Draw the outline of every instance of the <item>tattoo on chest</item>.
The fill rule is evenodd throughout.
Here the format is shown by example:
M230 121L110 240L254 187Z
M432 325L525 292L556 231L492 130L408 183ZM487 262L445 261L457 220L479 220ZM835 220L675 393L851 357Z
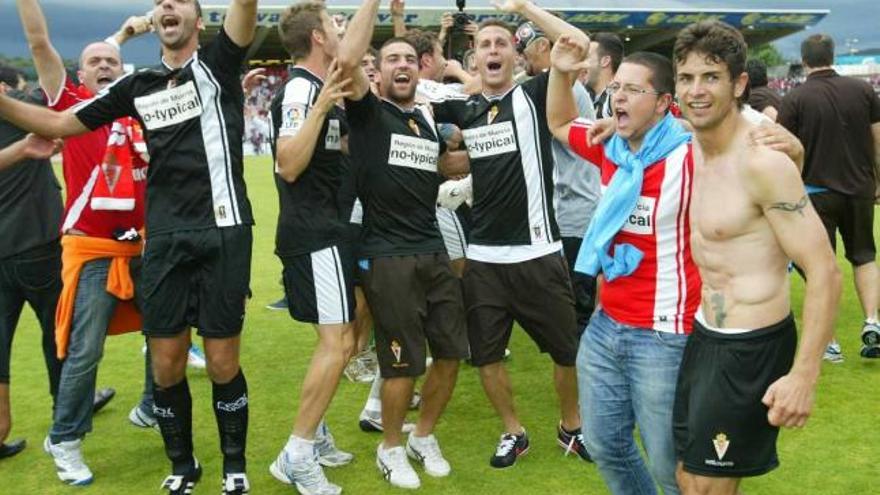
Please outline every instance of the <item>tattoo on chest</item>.
M795 203L787 202L780 202L774 203L768 208L773 209L780 210L784 212L796 212L803 216L805 215L803 211L806 206L808 202L808 196L804 195L802 198Z
M715 316L715 326L718 328L723 328L725 320L727 315L725 311L725 300L723 294L719 293L716 293L711 296L710 300L712 305Z

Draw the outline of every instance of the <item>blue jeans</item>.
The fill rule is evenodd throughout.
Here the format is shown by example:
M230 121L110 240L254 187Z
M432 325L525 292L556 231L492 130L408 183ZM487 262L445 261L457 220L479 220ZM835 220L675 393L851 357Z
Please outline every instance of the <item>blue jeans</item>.
M119 300L105 290L111 259L98 259L85 264L80 273L76 293L67 356L62 367L60 384L52 426L50 430L50 439L54 443L79 439L92 430L93 401L95 392L98 365L103 355L104 343L109 325ZM152 383L148 356L146 357L145 382Z
M601 309L594 314L581 338L577 359L577 368L581 414L587 447L597 465L605 483L613 494L656 494L658 484L666 495L680 494L675 478L676 458L672 429L672 418L677 376L687 336L631 327L614 321ZM634 429L637 424L649 463L643 460L634 438Z

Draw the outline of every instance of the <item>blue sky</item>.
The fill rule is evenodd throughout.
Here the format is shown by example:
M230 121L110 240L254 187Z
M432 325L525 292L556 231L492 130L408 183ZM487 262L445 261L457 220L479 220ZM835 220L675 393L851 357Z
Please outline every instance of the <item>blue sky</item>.
M629 0L624 2L609 0L602 1L586 0L538 0L538 4L543 6L605 8L681 8L698 9L702 8L739 9L830 9L832 13L814 28L780 40L777 45L788 57L796 58L800 41L811 32L824 32L832 35L842 51L846 39L858 38L860 49L880 48L880 3L875 0L838 0L834 2L811 0L747 0L733 1L679 0ZM64 57L75 59L83 46L90 41L102 38L115 31L128 15L145 13L152 5L152 0L42 0L42 4L46 10L53 41ZM28 52L21 31L13 0L0 0L0 53L9 56L27 56ZM152 37L127 44L124 54L127 61L139 64L150 64L156 61L159 46ZM438 6L449 5L451 11L456 3L452 0L407 0L409 6L429 5ZM329 0L330 6L359 5L359 0ZM289 5L291 1L277 0L261 0L260 5ZM469 0L468 7L489 6L489 0ZM202 0L203 5L226 4L226 0Z

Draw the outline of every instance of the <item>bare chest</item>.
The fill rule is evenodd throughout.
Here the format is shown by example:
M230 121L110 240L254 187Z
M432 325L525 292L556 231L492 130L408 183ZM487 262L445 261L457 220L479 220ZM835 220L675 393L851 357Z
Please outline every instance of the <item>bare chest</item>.
M699 238L709 241L719 241L738 237L752 231L756 220L760 219L760 211L750 198L734 166L725 164L718 165L707 162L707 164L695 166L694 189L691 210L691 226L693 231Z

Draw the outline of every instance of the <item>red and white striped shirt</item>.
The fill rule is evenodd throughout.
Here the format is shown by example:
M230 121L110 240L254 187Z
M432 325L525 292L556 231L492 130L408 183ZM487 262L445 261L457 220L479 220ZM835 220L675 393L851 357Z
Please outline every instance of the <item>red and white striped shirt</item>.
M644 252L644 257L636 270L628 276L618 278L611 282L604 281L599 292L602 309L616 321L631 326L678 334L691 332L695 312L700 302L701 283L697 266L691 257L689 211L694 168L691 143L686 143L678 147L664 159L646 168L642 188L638 202L621 231L613 238L612 245L628 243ZM588 129L592 123L579 119L572 124L569 134L570 148L591 163L600 165L603 193L618 167L605 154L603 145L590 146L588 142Z

